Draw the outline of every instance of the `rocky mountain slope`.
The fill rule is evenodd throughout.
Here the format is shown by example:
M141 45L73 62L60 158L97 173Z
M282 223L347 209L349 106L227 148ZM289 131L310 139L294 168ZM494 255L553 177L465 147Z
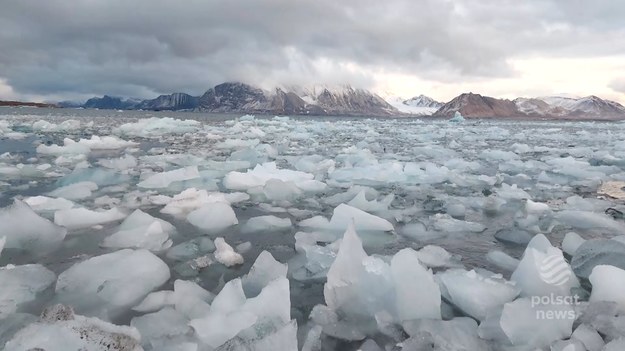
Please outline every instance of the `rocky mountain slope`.
M115 97L104 95L102 98L96 97L87 100L82 107L86 108L103 109L113 109L120 110L129 109L133 109L140 101L133 99L127 99L119 97Z
M562 119L625 119L625 107L616 102L602 99L595 96L590 96L576 99L572 98L556 97L526 98L518 98L514 100L499 99L472 93L466 93L460 95L444 105L432 115L436 117L452 117L457 110L466 118L539 118Z
M175 93L168 95L161 95L154 99L148 100L143 100L133 108L147 110L191 110L198 107L198 98L184 93Z

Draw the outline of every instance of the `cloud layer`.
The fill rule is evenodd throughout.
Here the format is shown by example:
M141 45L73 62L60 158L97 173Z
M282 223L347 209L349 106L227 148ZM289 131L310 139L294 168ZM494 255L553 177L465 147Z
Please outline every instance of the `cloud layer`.
M526 58L570 58L587 59L622 55L625 51L625 23L619 14L625 13L625 3L603 0L591 2L579 0L463 0L459 1L425 0L376 1L370 0L328 0L306 1L278 0L191 0L187 1L161 0L97 0L83 1L61 0L8 0L3 4L0 19L0 81L17 96L39 96L82 97L105 94L145 97L177 91L199 94L216 83L233 80L243 81L264 86L319 83L331 84L348 82L361 87L375 87L383 76L415 78L435 84L453 84L457 82L478 82L487 85L490 80L519 78L524 74L511 62Z

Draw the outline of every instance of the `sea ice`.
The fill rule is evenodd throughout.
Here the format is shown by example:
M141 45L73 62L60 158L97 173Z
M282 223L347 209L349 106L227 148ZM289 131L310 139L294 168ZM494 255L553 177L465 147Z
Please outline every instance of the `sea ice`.
M170 278L169 267L160 259L149 251L145 250L138 250L125 249L94 257L75 264L58 276L56 287L56 293L61 300L72 304L76 309L107 318L114 316L136 305L149 293L163 284Z
M261 216L255 217L250 218L242 228L242 231L247 233L256 232L276 231L280 231L288 229L292 227L292 223L290 218L282 218L270 215Z
M67 230L38 215L28 205L16 199L13 205L0 209L0 223L2 223L2 234L5 241L4 248L19 249L24 250L36 256L40 256L52 251L59 247L67 234Z
M258 295L264 287L268 285L272 281L282 277L286 278L287 272L287 266L275 260L275 259L268 251L262 251L257 258L247 275L242 278L242 284L246 297L254 297Z
M201 123L197 121L189 119L185 120L174 119L169 117L162 118L152 117L153 118L138 119L136 122L123 124L114 130L114 133L123 136L135 136L139 137L152 138L170 134L181 134L195 132L200 129Z
M220 202L215 202L211 203L208 203L197 209L191 212L187 216L187 221L207 233L211 234L215 234L220 232L231 226L238 224L238 220L234 211L228 203Z
M38 294L42 292L55 282L56 276L52 271L39 264L28 264L28 265L0 267L0 303L0 321L8 317L13 313L15 313L22 304L35 300Z
M117 326L98 319L75 315L71 307L60 305L55 305L44 310L41 320L29 325L15 334L5 347L4 351L24 351L35 350L58 351L78 350L101 351L142 351L139 341L141 336L135 328L127 326Z
M98 185L94 182L88 181L84 181L60 187L48 193L48 195L54 197L67 199L72 200L78 200L88 198L92 196L92 192L98 189Z
M116 232L103 240L101 244L103 247L118 248L125 248L146 249L157 252L167 249L172 246L172 240L168 237L175 232L175 227L166 221L153 217L146 213L140 210L136 210L124 220Z
M53 198L45 196L32 196L24 199L24 202L30 206L34 211L39 212L44 212L61 210L68 209L75 207L75 205L72 201L62 198Z
M214 242L216 249L214 254L217 261L223 264L228 267L243 264L244 261L242 256L234 251L234 250L222 237L217 237Z
M270 179L276 179L285 182L291 181L297 186L309 180L313 180L314 176L308 173L286 169L278 169L274 161L269 163L259 164L253 169L249 170L245 173L233 171L227 174L223 180L223 185L228 189L245 191L254 187L265 186Z
M154 174L145 179L137 184L138 187L150 189L160 189L169 187L173 182L176 182L190 180L200 178L200 174L198 170L197 166L188 166L190 167L181 168L169 171Z
M341 204L335 208L330 221L322 217L315 217L298 222L299 226L304 227L326 229L336 231L343 231L353 220L356 230L369 231L392 231L394 228L392 224L385 219L370 214L354 207L345 204Z
M54 215L54 220L55 224L66 227L71 230L85 228L117 221L125 218L128 215L115 207L104 211L92 211L85 208L75 208L56 211Z
M447 296L451 303L468 315L479 320L484 320L489 312L504 305L505 303L513 301L518 295L520 291L513 283L506 281L499 276L484 276L473 271L467 271L460 269L451 269L435 275L440 283L443 296Z
M610 265L621 269L625 269L625 244L615 240L596 239L586 241L579 246L572 258L571 262L571 266L576 275L582 278L588 279L594 267L600 265Z
M563 251L569 255L573 256L577 250L586 240L573 231L566 233L561 246Z
M559 296L566 296L571 295L571 289L579 286L579 282L568 263L565 260L562 251L552 246L547 238L543 234L538 234L530 241L518 266L511 276L511 280L517 283L517 285L521 290L521 295L526 297L531 296L549 296L551 293Z
M621 312L625 312L625 297L623 293L625 290L625 270L609 265L596 265L592 270L589 279L592 285L592 292L589 300L590 302L599 301L605 301L616 302L620 308Z

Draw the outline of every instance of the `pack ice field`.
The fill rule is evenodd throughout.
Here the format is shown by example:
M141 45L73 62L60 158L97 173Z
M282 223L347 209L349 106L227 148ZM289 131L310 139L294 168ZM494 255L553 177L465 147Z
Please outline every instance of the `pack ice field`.
M625 350L625 123L568 121L387 119L201 115L192 113L124 112L88 110L7 108L0 111L0 347L7 350L307 350L443 350L447 351L498 350Z

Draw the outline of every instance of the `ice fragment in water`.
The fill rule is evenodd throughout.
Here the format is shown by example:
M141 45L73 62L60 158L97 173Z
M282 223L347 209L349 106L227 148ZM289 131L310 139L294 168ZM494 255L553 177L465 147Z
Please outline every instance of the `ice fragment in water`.
M236 265L243 264L244 261L242 256L234 251L234 250L230 245L225 242L224 238L219 237L215 239L214 243L216 247L215 255L215 259L219 262L223 264L228 267Z
M214 203L209 203L191 212L187 216L187 220L192 224L207 233L213 234L218 233L231 226L238 224L238 220L234 211L229 204L221 202L216 202Z

